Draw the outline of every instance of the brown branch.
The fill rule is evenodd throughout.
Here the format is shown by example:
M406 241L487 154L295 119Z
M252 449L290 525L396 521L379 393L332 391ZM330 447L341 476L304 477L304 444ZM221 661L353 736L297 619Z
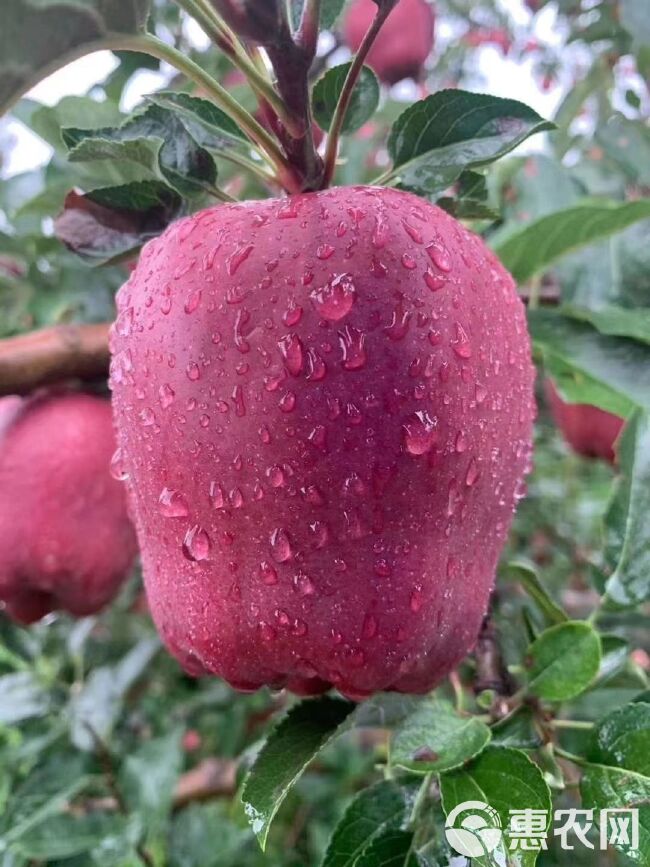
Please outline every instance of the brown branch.
M60 325L18 336L0 340L0 395L25 394L41 386L71 379L92 380L105 378L108 372L109 358L108 339L109 323Z
M233 795L236 790L236 783L237 763L233 760L213 758L206 758L195 767L181 776L175 789L173 804L176 809L181 808L191 802L205 800L215 797Z
M219 797L230 797L235 794L237 787L236 781L237 765L236 761L229 759L206 758L194 768L181 775L175 788L172 803L174 809L179 809L194 801L203 801ZM107 796L88 798L68 806L65 811L72 815L79 816L97 812L124 812L124 806L120 793L111 786L109 777L109 789L114 793Z
M191 803L222 797L231 797L237 792L237 780L238 762L234 759L208 757L181 775L175 787L172 804L175 810L181 809ZM113 812L120 811L120 794L113 789L108 778L110 794L102 797L88 798L68 806L67 812L76 815L83 815L93 812ZM386 748L390 732L381 728L367 728L356 731L357 743L363 752ZM323 769L316 763L311 769L317 772Z
M507 669L502 655L496 626L489 612L482 625L474 652L476 667L476 674L474 684L474 691L477 695L483 691L490 690L496 693L497 701L501 698L509 696L514 692L514 685L513 680Z

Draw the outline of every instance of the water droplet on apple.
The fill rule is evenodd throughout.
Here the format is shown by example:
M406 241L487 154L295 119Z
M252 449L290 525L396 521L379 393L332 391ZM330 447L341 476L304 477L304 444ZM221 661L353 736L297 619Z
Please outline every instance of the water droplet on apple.
M365 366L366 362L366 355L364 346L365 342L365 335L362 331L352 326L348 325L341 331L339 331L339 341L342 352L342 365L344 369L351 371L359 370Z
M300 339L296 334L292 333L283 337L278 343L285 365L289 373L294 376L298 376L303 368L303 347Z
M195 525L187 531L182 546L182 551L185 557L189 560L198 562L208 560L211 550L211 543L208 535L204 529L197 525Z
M164 487L159 497L159 512L165 517L173 518L180 517L186 517L189 513L189 507L187 501L180 492Z
M338 321L345 317L351 310L356 298L356 290L351 274L340 274L335 277L326 285L311 292L310 297L317 311L322 318L331 321Z
M276 528L271 534L270 540L272 556L277 562L282 563L291 559L293 554L289 537L286 531L281 528Z
M437 420L430 417L426 410L419 410L412 415L403 425L404 435L404 445L407 452L415 457L429 452L439 437L436 428L437 424Z

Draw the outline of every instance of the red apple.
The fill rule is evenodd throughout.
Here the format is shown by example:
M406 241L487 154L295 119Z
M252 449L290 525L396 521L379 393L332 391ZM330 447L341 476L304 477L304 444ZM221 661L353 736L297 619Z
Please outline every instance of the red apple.
M19 622L30 623L59 608L79 616L95 613L112 599L132 566L137 542L127 513L123 487L110 475L109 468L115 444L109 401L94 396L70 393L23 399L15 397L0 399L0 597L8 614Z
M169 648L192 674L216 673L240 689L253 690L266 683L305 694L334 687L356 699L377 690L428 691L473 647L486 607L497 563L530 460L534 378L525 316L512 279L481 240L440 209L408 193L382 188L355 187L212 208L180 221L144 248L136 271L119 292L119 315L111 338L114 418L137 526L151 613Z
M613 464L616 459L615 444L624 424L624 419L592 405L566 403L560 396L552 380L547 380L545 384L546 395L555 421L565 439L578 454L588 457L602 458Z
M426 0L399 0L383 26L368 55L366 62L384 83L393 84L405 78L419 78L425 63L433 48L435 21L433 6ZM343 24L343 40L353 53L357 51L366 32L377 12L377 4L372 0L353 0Z

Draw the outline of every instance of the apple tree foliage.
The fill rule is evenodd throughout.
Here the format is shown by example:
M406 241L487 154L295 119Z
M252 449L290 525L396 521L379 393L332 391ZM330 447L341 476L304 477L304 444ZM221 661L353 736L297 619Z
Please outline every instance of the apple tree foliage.
M430 696L379 695L357 706L335 695L300 701L267 691L241 696L217 680L189 678L162 649L146 611L137 573L108 612L79 621L58 615L25 630L0 615L0 865L227 867L442 867L463 862L444 839L445 815L465 799L492 802L506 830L499 850L476 865L650 865L650 291L650 20L646 0L528 0L530 21L489 0L437 0L438 25L454 34L430 61L422 98L410 103L381 87L370 69L363 69L345 119L337 182L394 184L438 203L484 236L516 278L527 305L539 377L552 376L566 400L598 406L627 418L616 468L572 454L554 427L540 391L534 470L501 563L489 621L472 656ZM222 197L263 197L270 172L237 115L187 76L187 66L171 74L169 46L221 83L235 104L254 112L255 94L236 77L224 52L190 39L187 11L205 10L207 3L125 0L4 0L0 26L0 106L52 148L48 162L0 183L0 337L19 335L41 326L111 320L114 293L126 276L125 262L172 220ZM511 850L510 810L637 808L640 845L565 851L550 833L547 852ZM485 94L476 60L478 44L530 65L541 90L560 82L566 94L552 119L519 102ZM114 52L115 70L86 93L45 106L26 94L39 81L74 58L105 48ZM324 44L312 74L314 116L323 129L331 123L350 66ZM122 97L140 72L163 71L167 80L129 113ZM344 0L322 0L322 26L336 39ZM544 42L532 32L536 16L554 15L557 39ZM511 152L531 136L536 150ZM299 21L303 2L292 0L290 12Z

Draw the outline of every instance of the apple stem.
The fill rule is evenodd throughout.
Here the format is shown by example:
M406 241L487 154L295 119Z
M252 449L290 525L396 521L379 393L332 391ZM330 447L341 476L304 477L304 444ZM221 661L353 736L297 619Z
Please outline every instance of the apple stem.
M492 690L500 697L512 696L514 689L513 680L504 663L496 626L489 613L484 620L479 635L474 652L476 667L475 681L473 687L476 695L486 690Z
M320 189L323 172L323 163L315 148L309 82L309 72L316 53L320 16L321 0L306 0L299 26L295 34L292 33L287 13L284 6L285 25L284 32L272 43L265 47L275 73L278 91L294 121L292 127L284 126L282 117L278 115L280 123L271 123L291 163L301 178L301 191Z
M335 172L340 138L346 116L354 90L362 71L365 60L383 25L396 4L397 0L388 0L388 2L378 3L378 10L364 37L348 71L329 129L322 188L325 188L331 184Z
M296 44L313 60L316 53L318 39L321 7L321 0L305 0L305 2L299 26L295 36Z

